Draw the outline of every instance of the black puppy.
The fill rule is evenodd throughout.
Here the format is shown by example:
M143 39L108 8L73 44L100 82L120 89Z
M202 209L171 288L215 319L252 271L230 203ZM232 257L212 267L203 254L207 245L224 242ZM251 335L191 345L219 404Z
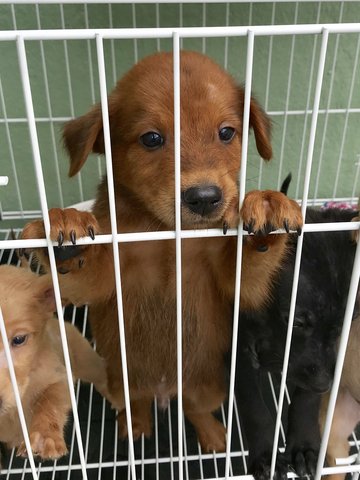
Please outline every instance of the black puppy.
M318 422L320 393L328 390L331 384L336 358L335 344L342 327L356 245L351 240L350 232L337 232L306 233L304 239L287 381L294 389L288 415L287 441L285 454L278 454L274 478L286 478L289 463L301 477L307 472L314 473L320 441ZM289 255L273 285L272 300L262 312L241 312L240 317L235 392L240 411L241 420L247 439L249 451L249 471L258 480L269 479L274 429L274 420L267 407L262 394L261 377L265 372L281 373L282 368L293 278L296 244L295 240L289 247ZM351 210L332 209L321 211L309 209L306 216L306 223L349 221L358 213Z

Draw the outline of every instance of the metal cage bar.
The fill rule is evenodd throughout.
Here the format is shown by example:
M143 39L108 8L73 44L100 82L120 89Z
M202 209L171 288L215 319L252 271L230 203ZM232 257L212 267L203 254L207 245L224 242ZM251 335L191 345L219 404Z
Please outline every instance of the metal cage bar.
M33 153L46 229L46 240L0 240L0 248L48 247L52 274L55 287L60 326L64 324L63 319L54 256L50 238L45 189L37 143L36 127L26 62L24 39L44 41L49 38L66 41L73 38L96 39L102 110L103 117L111 219L111 235L98 235L95 241L87 239L79 240L78 245L109 243L113 245L120 335L120 344L123 367L125 400L128 423L129 447L128 475L136 480L135 464L140 466L144 479L144 466L150 462L144 458L143 448L141 459L135 459L132 437L130 402L128 387L124 322L122 308L119 248L120 242L149 241L164 239L175 239L176 245L177 337L178 405L178 455L173 455L172 444L170 458L171 466L178 461L179 478L188 477L188 462L198 458L203 479L202 465L203 459L209 459L212 455L202 455L200 449L197 456L189 455L183 441L182 386L181 239L224 235L218 229L181 231L180 180L180 44L181 38L198 37L205 38L213 36L248 36L243 130L242 165L240 176L240 205L244 199L248 140L250 95L252 75L254 42L256 36L271 35L304 34L322 34L321 54L313 109L302 112L312 116L302 207L303 215L307 205L311 168L318 115L322 112L328 115L329 109L320 110L319 106L328 37L330 33L360 32L360 24L331 25L309 25L249 27L222 27L221 32L215 27L167 29L109 29L91 29L85 32L80 30L0 32L0 40L16 40L22 68L28 119L31 135ZM172 38L174 55L174 112L175 134L175 200L176 222L175 231L161 232L142 232L134 234L117 234L112 170L103 39L130 38L157 38L159 46L160 38ZM238 242L236 276L236 292L234 312L233 347L229 394L229 404L227 422L228 433L226 454L214 455L214 467L217 480L219 472L216 459L225 458L225 479L251 479L246 473L245 451L242 445L241 455L244 463L245 475L232 476L231 430L233 422L235 367L239 309L242 247L242 236L246 234L240 224L238 229L230 230L227 235L238 235ZM360 472L359 465L323 468L323 462L342 366L360 269L360 249L358 245L356 254L333 388L331 395L323 440L319 458L316 480L322 475L343 471ZM296 295L303 237L300 236L297 253L282 381L279 396L277 421L271 471L274 472L283 401L285 394L285 383L291 340L291 330L295 308ZM304 226L304 232L354 230L360 229L360 222L331 224L313 224ZM96 468L87 463L88 439L84 453L81 441L80 427L75 421L75 429L78 439L81 465L71 467L81 469L86 479L86 468ZM74 391L70 388L74 418L78 418ZM52 470L40 467L38 474L30 459L30 468L35 479L40 472ZM65 331L61 333L65 358L67 348ZM108 462L103 462L100 447L99 470L108 466ZM115 478L117 466L127 462L117 462L115 452L113 464ZM158 467L160 461L157 444L155 462ZM68 375L71 369L68 357L66 366ZM342 111L347 113L360 110L349 108ZM169 419L169 435L172 440L171 423ZM0 186L6 181L0 177ZM3 322L0 317L0 327L4 328ZM286 108L284 114L291 114Z
M240 302L241 267L243 247L242 236L243 226L243 222L241 219L238 228L237 249L235 283L235 295L233 321L232 353L231 360L229 395L228 426L226 452L225 478L229 479L232 424L234 396L236 359L237 349L237 341L239 320ZM254 50L254 34L251 28L248 31L248 40L247 51L244 100L241 159L242 164L240 169L239 190L239 210L244 200L245 194L246 171L248 147L248 139L250 115L251 88Z
M122 290L120 272L120 257L118 245L116 239L117 225L114 186L110 132L109 117L107 97L105 68L103 44L103 39L99 34L96 38L97 56L98 61L102 116L103 124L106 165L111 227L115 274L116 294L118 314L120 345L124 391L125 407L127 419L127 424L129 443L129 454L132 479L136 480L135 461L132 426L127 363L125 337L125 333L122 296Z
M61 299L56 267L54 251L50 237L50 225L47 202L45 186L42 170L42 166L37 135L29 76L24 39L20 34L17 37L17 46L26 110L28 118L32 152L36 174L46 236L46 243L48 251L52 277L55 294L56 306L58 317L63 351L72 408L73 412L80 459L83 477L87 480L85 461L81 435L79 419L77 411L69 352L67 343L65 327L62 309Z
M300 265L303 242L304 234L298 240L295 263L293 285L291 299L287 333L282 374L279 397L279 403L276 421L273 448L270 475L271 479L274 476L277 451L283 404L286 383L286 378L289 360L293 325L300 269ZM304 183L304 188L302 206L302 215L305 220L311 170L312 164L319 107L327 49L329 32L325 27L322 33L322 40L319 63L312 118L305 176Z
M0 331L3 344L4 348L5 355L9 369L9 373L14 392L15 399L18 411L21 427L23 434L26 447L28 453L31 470L34 480L37 480L38 478L34 461L34 457L32 452L29 435L27 427L18 386L17 384L15 371L11 355L4 319L2 313L1 306L0 308Z

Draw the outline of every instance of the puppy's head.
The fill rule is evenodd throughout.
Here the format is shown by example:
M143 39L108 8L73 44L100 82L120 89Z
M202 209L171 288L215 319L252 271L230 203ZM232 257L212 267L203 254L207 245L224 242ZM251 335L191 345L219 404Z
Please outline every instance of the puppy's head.
M34 368L36 357L41 345L45 325L55 308L55 303L52 286L51 277L47 275L40 277L27 270L9 266L0 266L0 304L3 316L18 385L21 397L25 394L29 385L29 374ZM0 415L16 405L2 338L0 337Z
M336 358L336 343L339 333L339 329L331 321L331 313L324 311L322 315L319 310L313 312L307 309L303 311L297 310L294 321L292 345L290 355L288 378L295 384L305 390L312 391L316 393L325 393L331 386L334 373Z
M320 393L327 391L331 385L334 372L336 357L336 344L340 331L340 319L344 311L341 301L334 294L333 298L329 298L315 281L312 275L301 271L294 318L293 329L287 377L290 382L305 390ZM253 333L250 342L249 350L254 367L259 367L277 373L281 372L283 366L284 354L288 325L293 272L291 268L289 272L284 272L273 304L266 314L261 316L261 323L256 331L254 326L248 326ZM255 322L259 323L258 317L254 317Z
M237 179L240 167L244 100L244 92L225 71L207 57L198 53L183 51L181 55L180 79L181 111L181 184L182 220L184 227L192 228L218 225L225 221L231 224L237 221L238 199ZM118 83L108 100L113 164L116 189L136 200L142 209L168 227L174 227L174 110L172 53L159 53L146 58L133 67ZM70 176L75 175L82 167L91 152L104 153L104 140L102 116L100 105L95 105L92 110L83 116L67 123L64 129L64 144L70 156ZM270 138L270 121L256 101L251 98L250 115L250 125L253 129L258 150L262 158L270 160L272 153Z

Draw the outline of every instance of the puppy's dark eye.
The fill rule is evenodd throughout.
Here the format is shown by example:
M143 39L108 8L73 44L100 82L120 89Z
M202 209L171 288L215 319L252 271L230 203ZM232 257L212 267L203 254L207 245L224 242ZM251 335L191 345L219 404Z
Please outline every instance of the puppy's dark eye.
M293 325L294 328L304 329L307 325L305 318L301 317L295 317Z
M233 138L235 134L235 129L231 127L224 127L219 130L219 137L221 141L225 143L229 143Z
M14 347L18 347L23 345L27 342L28 336L29 335L18 335L14 337L13 337L11 341L11 346Z
M143 145L149 149L154 149L158 148L164 144L164 139L160 134L156 132L151 131L144 134L140 137L140 141Z

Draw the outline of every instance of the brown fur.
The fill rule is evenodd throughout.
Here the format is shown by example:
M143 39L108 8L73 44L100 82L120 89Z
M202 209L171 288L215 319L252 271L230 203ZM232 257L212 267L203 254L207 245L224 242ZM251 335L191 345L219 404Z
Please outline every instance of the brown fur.
M172 54L162 53L145 58L120 80L109 98L109 110L118 230L123 233L174 229L175 222L174 211L174 172ZM185 413L195 427L204 450L222 450L225 446L224 428L210 414L222 404L226 394L223 366L223 356L230 344L236 246L236 238L186 239L182 240L183 336L183 385ZM181 208L182 228L188 229L236 226L238 222L238 175L240 166L243 106L244 93L229 75L207 57L193 52L181 52L181 191L195 186L213 184L222 190L222 204L207 216L195 214L183 203ZM119 244L120 252L130 392L133 409L134 437L151 433L150 400L157 394L161 405L176 394L176 326L175 245L173 240ZM124 408L112 250L112 245L95 245L82 249L80 256L58 263L68 274L59 277L63 295L76 304L91 303L91 327L99 350L107 361L109 384L112 394L117 397L116 406L122 412ZM267 300L269 284L286 251L286 234L270 237L249 237L244 246L241 298L242 308L258 308ZM244 222L261 231L267 223L281 229L286 218L291 228L297 228L303 224L298 205L281 193L256 191L247 195L241 211ZM75 175L82 167L90 152L105 153L100 105L95 105L89 113L66 124L64 130L64 142L70 156L70 176ZM91 224L96 233L110 233L107 186L105 179L100 185L92 216L74 211L56 209L50 210L51 238L56 240L61 230L68 241L72 230L81 237ZM260 155L266 159L271 159L270 122L256 101L251 99L250 121ZM158 131L166 140L161 148L150 151L140 144L139 138L148 131ZM43 222L33 222L24 229L23 238L43 237ZM221 142L217 132L226 125L235 129L235 136L229 144ZM120 433L126 435L125 414L120 413ZM258 252L257 247L265 243L269 247L266 253Z
M43 458L59 458L67 453L64 437L64 429L71 406L58 323L52 313L55 307L51 277L47 275L39 277L29 271L10 266L0 266L0 304L10 345L13 338L20 335L27 335L27 340L20 346L11 346L11 352L25 417L27 424L33 453ZM2 341L0 337L0 441L10 448L18 447L17 455L26 455L26 450ZM66 330L72 368L74 378L94 383L96 387L102 394L107 395L106 371L104 362L81 335L75 327L67 323Z
M336 458L343 458L349 456L349 447L348 438L360 420L360 377L359 372L360 354L359 350L360 338L360 317L357 317L352 323L344 362L340 385L335 407L328 445L326 458L329 466L336 466ZM322 432L324 427L329 398L329 394L323 397L320 414L320 426ZM344 480L346 474L340 473L327 476L330 480Z

